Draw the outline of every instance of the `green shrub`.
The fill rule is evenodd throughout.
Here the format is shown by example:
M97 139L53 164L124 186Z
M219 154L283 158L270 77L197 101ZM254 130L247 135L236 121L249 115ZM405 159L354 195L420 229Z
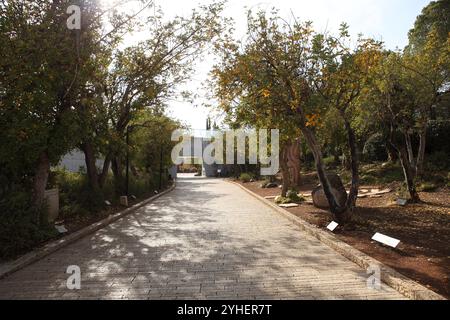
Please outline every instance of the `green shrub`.
M404 181L404 175L401 166L398 164L388 164L380 166L379 164L373 164L361 166L360 171L360 183L365 184L371 185L382 184L388 184L394 182L400 182ZM347 175L345 181L351 182L351 175Z
M328 166L332 166L336 165L335 157L334 156L331 156L323 158L323 161L324 165L328 167Z
M278 204L287 204L292 203L291 199L290 199L286 197L283 197L279 196L275 198L275 203Z
M437 151L430 155L426 156L425 155L426 166L426 170L434 172L439 171L443 171L450 168L450 155L443 151Z
M9 194L0 201L0 260L10 258L20 254L53 237L58 234L51 225L47 223L45 210L37 211L31 204L31 198L27 192L15 192ZM40 222L37 221L37 216L41 217Z
M62 169L53 170L50 176L49 185L52 187L58 187L60 192L60 205L64 217L75 215L95 214L96 213L104 208L104 203L105 195L110 199L114 199L114 188L112 179L107 179L104 186L101 191L94 191L89 185L86 174L80 173L75 173Z
M293 190L289 190L287 193L287 197L291 202L296 203L300 203L300 202L304 201L304 199L298 195L297 191Z
M427 182L423 182L425 183L421 183L418 187L417 190L423 192L430 192L434 191L439 187L433 183Z
M372 135L366 142L363 149L363 156L366 161L383 161L387 160L388 156L386 151L386 147L385 140L382 134L377 133L377 134Z
M295 190L289 190L286 195L286 197L279 196L275 198L275 203L280 204L301 203L299 202L301 202L305 200L305 199L299 196Z
M408 199L409 201L410 197L411 199L410 194L405 184L403 184L398 187L395 193L397 197L404 199Z
M446 154L450 154L450 142L448 138L448 134L450 131L450 120L431 120L428 125L427 135L426 152L430 154L435 153L439 151L445 152Z
M245 183L250 182L250 181L252 178L250 174L246 173L242 173L239 178L239 180Z

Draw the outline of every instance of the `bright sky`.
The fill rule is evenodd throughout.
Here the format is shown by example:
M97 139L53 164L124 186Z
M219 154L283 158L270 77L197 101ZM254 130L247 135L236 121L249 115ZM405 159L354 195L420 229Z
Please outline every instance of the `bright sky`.
M224 15L234 17L238 32L237 36L242 37L246 30L246 21L245 8L262 9L269 11L273 6L281 10L281 15L289 19L292 10L294 15L304 21L308 20L313 21L316 30L321 31L327 30L336 31L342 21L349 24L351 33L355 36L359 33L384 41L388 49L403 48L407 43L407 33L412 27L417 16L431 0L298 0L228 0ZM194 129L204 129L209 110L197 105L202 105L203 99L197 99L193 105L187 102L171 102L169 111L172 116L184 121ZM189 15L191 10L201 4L210 3L210 1L200 0L155 0L156 5L161 7L167 19L176 15ZM201 88L202 81L206 79L212 63L208 58L198 64L195 74L187 86L183 88L193 90L202 95ZM141 36L137 36L126 39L130 42L138 40Z

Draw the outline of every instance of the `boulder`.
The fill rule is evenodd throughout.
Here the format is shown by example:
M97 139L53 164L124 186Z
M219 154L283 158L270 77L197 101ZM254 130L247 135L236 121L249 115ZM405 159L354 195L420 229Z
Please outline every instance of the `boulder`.
M344 206L347 200L347 193L343 184L340 178L337 174L331 173L326 175L331 187L331 191L336 198L340 206ZM312 192L312 198L314 206L323 209L329 209L329 204L324 192L322 186L317 186Z
M266 188L277 188L278 185L275 183L268 183L266 186Z

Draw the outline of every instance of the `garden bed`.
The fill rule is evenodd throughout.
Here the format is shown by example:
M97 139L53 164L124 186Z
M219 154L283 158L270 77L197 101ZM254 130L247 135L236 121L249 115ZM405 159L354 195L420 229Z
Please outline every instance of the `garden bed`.
M388 193L376 198L364 198L358 199L354 222L343 228L338 228L334 232L338 238L416 281L450 299L450 193L448 188L442 188L434 192L420 192L423 203L400 207L395 202L395 193ZM316 208L310 204L302 203L297 207L285 210L323 229L333 220L331 214L327 211ZM264 189L260 187L260 181L246 183L238 182L248 189L263 197L280 195L280 188ZM393 249L379 244L370 239L376 231L401 240L397 248ZM313 174L303 175L303 182L300 188L300 193L308 193L318 184ZM382 188L386 186L362 186L360 189L374 187Z
M54 235L47 238L46 240L36 244L26 250L22 250L13 255L6 257L0 257L0 263L6 263L15 259L31 251L44 246L54 241L71 234L96 223L110 216L122 211L127 208L117 203L115 203L110 206L106 206L105 208L94 213L79 215L71 215L62 219L63 223L62 224L68 231L64 233L58 233L55 229ZM144 193L134 199L128 199L128 208L155 195L154 192L148 192ZM170 188L173 184L168 184L166 187L159 191L160 193Z

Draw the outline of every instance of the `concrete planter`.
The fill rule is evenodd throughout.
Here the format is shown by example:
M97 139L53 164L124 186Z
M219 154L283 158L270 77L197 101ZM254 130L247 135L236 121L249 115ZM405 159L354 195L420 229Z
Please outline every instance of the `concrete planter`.
M46 190L45 193L45 198L47 202L48 208L48 222L52 223L53 222L58 218L59 214L59 190L60 189L56 188L54 189Z

